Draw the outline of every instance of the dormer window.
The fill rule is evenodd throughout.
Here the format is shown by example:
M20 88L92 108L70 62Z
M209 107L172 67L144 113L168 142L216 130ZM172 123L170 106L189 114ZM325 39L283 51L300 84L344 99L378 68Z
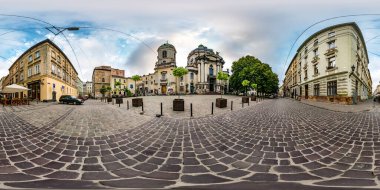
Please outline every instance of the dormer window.
M162 57L165 58L167 58L167 51L163 51L162 53Z

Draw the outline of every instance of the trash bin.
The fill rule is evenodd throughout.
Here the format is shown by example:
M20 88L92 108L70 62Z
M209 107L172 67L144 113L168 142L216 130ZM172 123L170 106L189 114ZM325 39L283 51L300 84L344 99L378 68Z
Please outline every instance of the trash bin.
M116 104L123 104L123 98L116 98Z

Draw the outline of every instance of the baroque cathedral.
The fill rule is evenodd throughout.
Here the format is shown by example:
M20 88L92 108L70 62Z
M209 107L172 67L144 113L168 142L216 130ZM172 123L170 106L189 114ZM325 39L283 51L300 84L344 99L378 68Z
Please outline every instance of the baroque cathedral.
M219 54L219 52L215 52L203 45L200 45L189 53L187 60L187 64L186 68L189 72L184 76L178 79L173 74L173 70L177 67L176 62L176 55L177 51L173 45L168 43L164 43L158 48L157 53L158 51L157 61L155 64L154 73L149 73L151 74L141 76L141 81L138 81L137 86L138 90L146 94L154 94L159 95L168 94L174 94L177 86L178 93L185 94L215 94L220 93L222 88L224 87L226 93L228 88L228 82L226 82L224 86L216 77L219 70L229 74L229 70L223 71L224 60ZM133 84L129 86L133 88Z

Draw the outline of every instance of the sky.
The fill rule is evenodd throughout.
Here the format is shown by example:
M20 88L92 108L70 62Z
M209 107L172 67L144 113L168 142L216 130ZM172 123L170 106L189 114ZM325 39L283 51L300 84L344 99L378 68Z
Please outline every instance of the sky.
M172 0L141 0L137 1L127 0L32 0L0 0L0 77L6 75L11 64L27 49L40 41L48 38L54 41L68 56L76 69L82 81L90 81L94 66L109 65L115 68L124 69L127 77L136 74L145 74L152 73L157 59L157 48L167 41L175 46L177 51L177 66L186 66L188 54L200 44L219 52L225 61L224 69L231 68L232 62L246 55L251 55L270 65L274 72L278 74L281 85L286 70L299 45L309 36L321 29L335 24L347 22L356 22L362 30L365 41L369 40L367 46L370 63L369 67L373 82L373 88L379 84L380 80L380 13L378 0L320 0L316 1L294 0L194 0L190 1ZM66 36L67 40L60 34L56 36L45 28L52 26L63 27L77 26L82 28L77 31L67 31L61 32ZM345 15L355 15L358 14L379 14L370 16L356 16L334 19L315 25L308 30L296 41L297 37L309 26L324 19ZM13 16L4 15L17 15L35 18L44 22ZM295 46L291 49L293 42Z

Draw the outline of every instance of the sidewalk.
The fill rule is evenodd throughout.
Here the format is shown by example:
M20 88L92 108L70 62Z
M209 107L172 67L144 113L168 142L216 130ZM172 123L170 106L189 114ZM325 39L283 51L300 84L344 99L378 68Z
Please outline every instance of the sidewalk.
M380 112L380 104L376 102L373 101L373 99L370 99L364 102L360 102L356 105L344 105L336 103L322 102L313 101L309 100L302 100L299 102L306 104L317 107L334 111L343 112L352 112L350 113L357 112Z

